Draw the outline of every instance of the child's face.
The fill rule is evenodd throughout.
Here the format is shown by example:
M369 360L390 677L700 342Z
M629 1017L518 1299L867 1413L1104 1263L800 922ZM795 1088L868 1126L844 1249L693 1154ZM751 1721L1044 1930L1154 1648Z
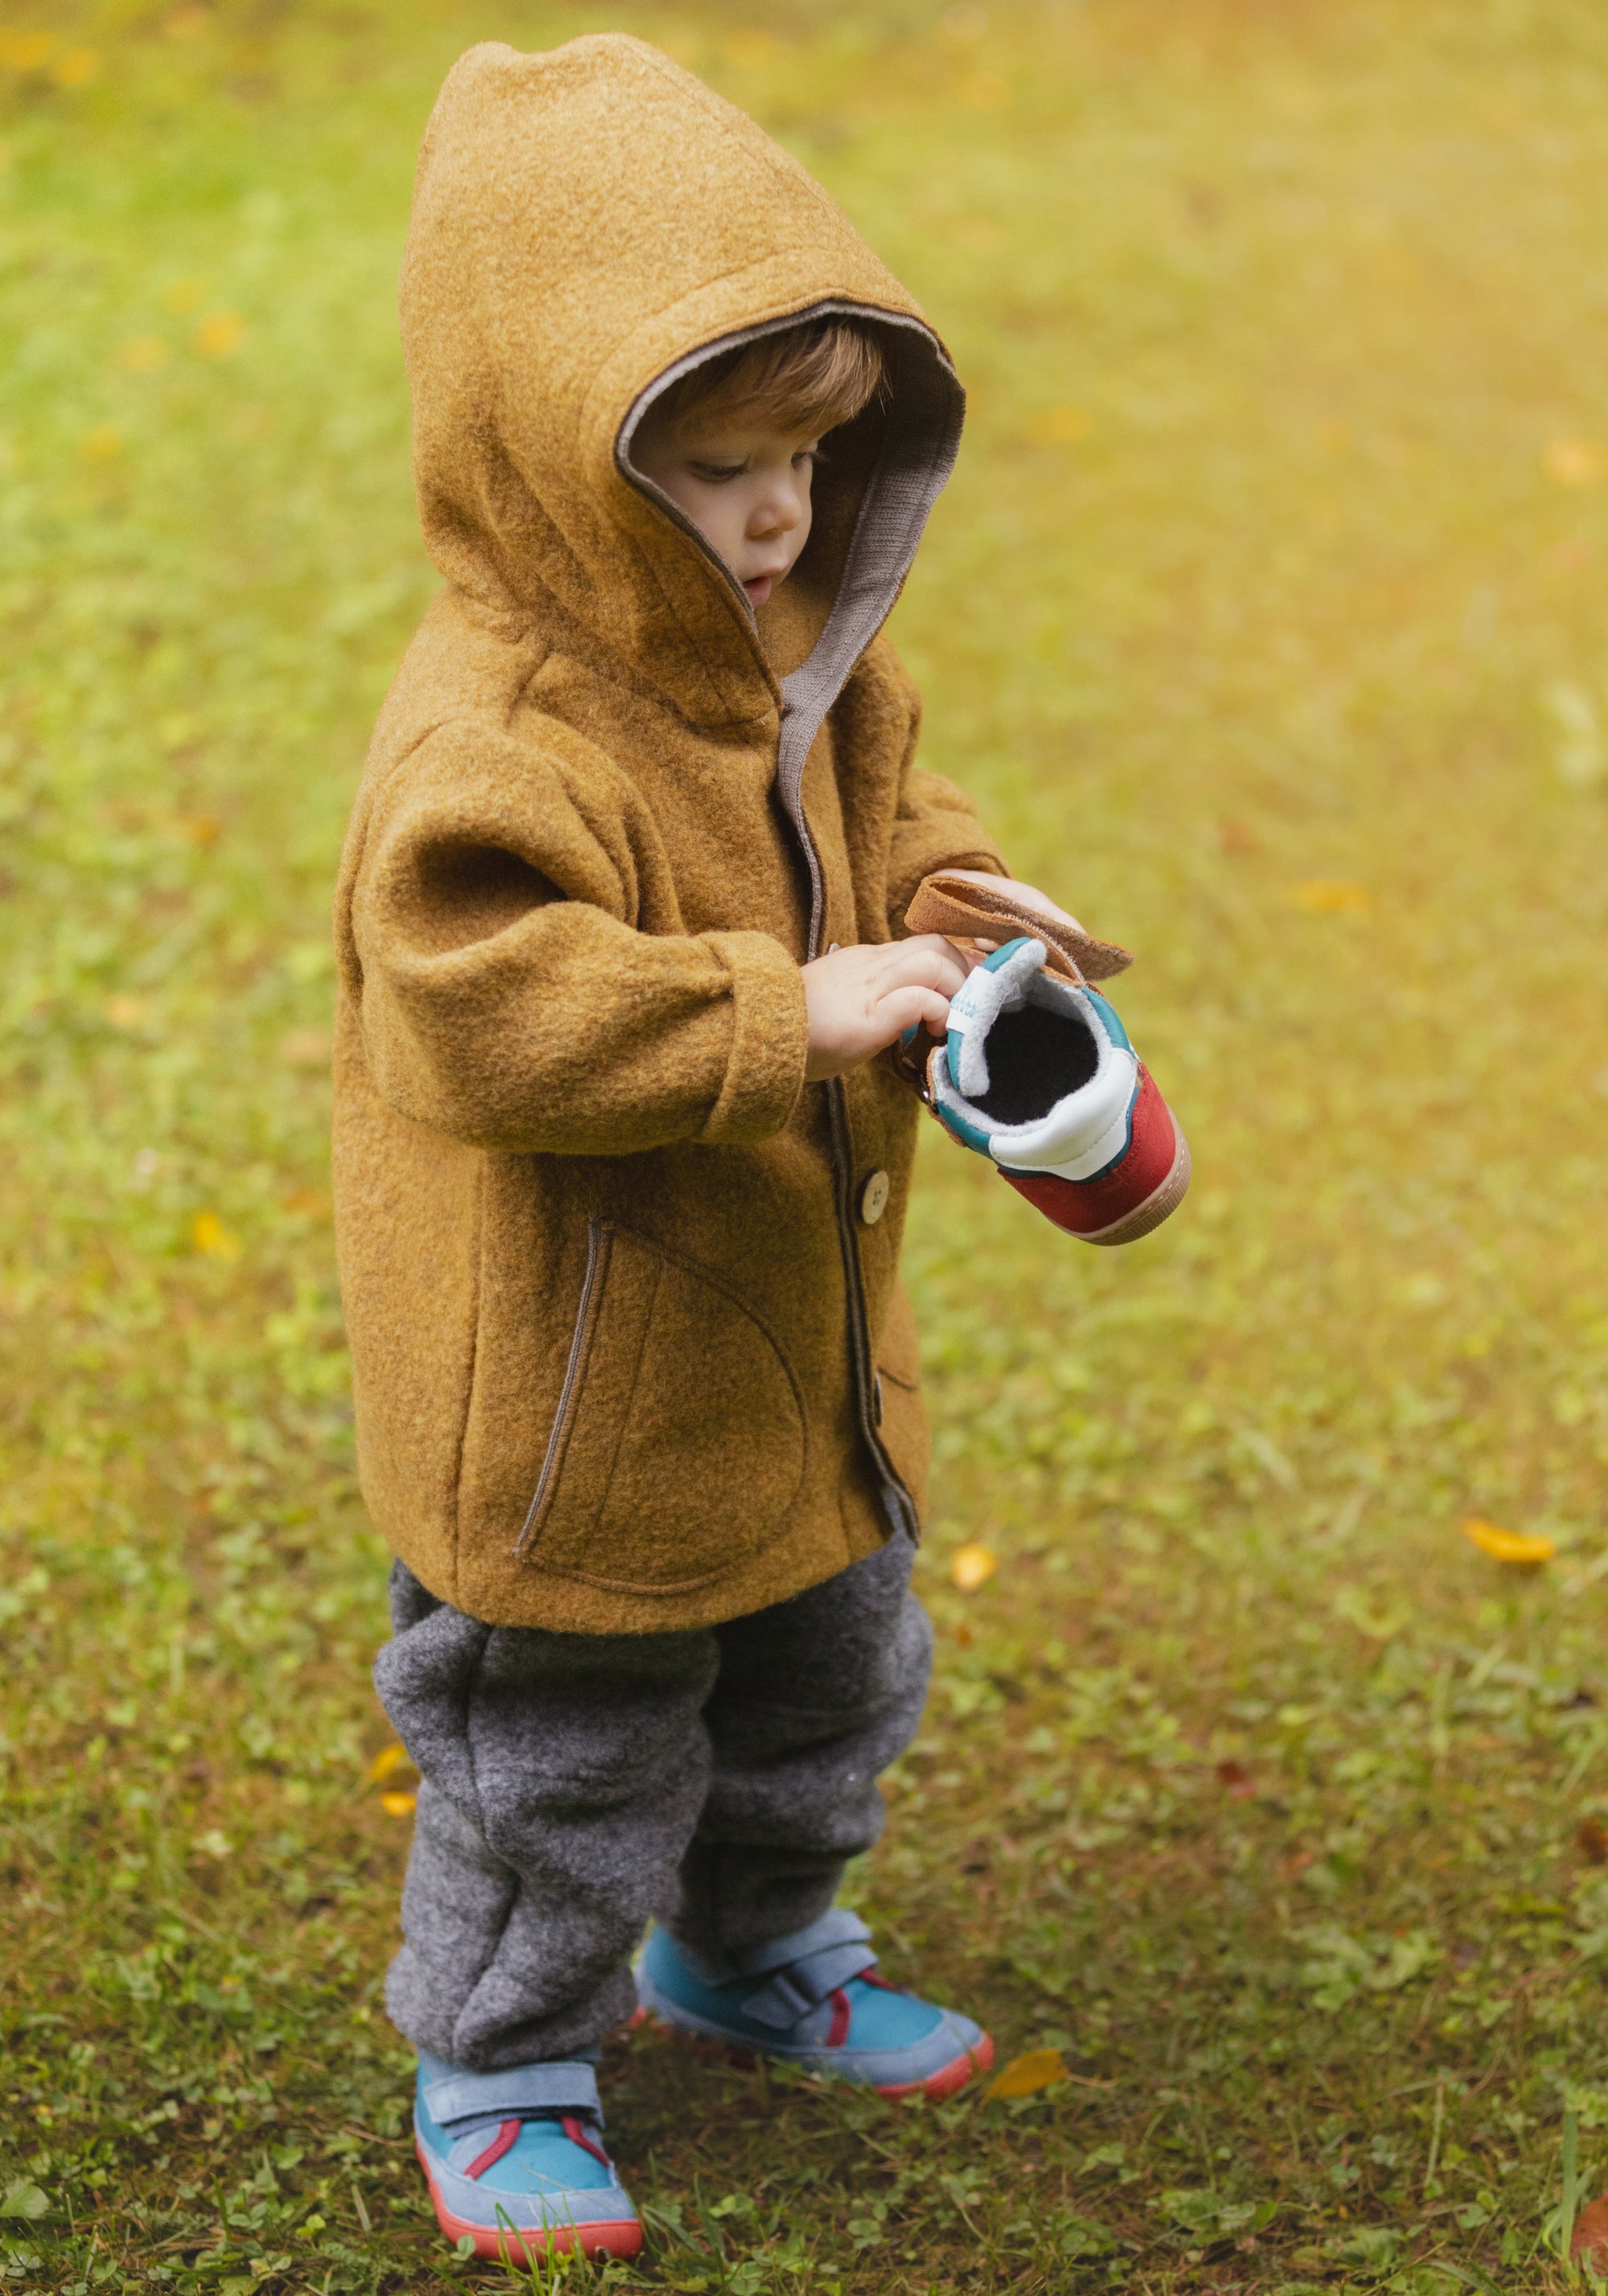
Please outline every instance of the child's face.
M762 428L736 410L728 414L714 406L707 414L693 411L681 426L662 435L645 423L633 456L638 467L679 506L736 575L756 609L764 605L797 561L808 537L811 521L811 478L818 439Z

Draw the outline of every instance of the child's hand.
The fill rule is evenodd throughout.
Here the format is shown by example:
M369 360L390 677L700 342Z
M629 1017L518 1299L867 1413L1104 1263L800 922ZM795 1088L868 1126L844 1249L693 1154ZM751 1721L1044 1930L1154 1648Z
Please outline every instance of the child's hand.
M882 945L858 945L841 948L802 966L808 1013L807 1082L820 1081L864 1064L915 1025L924 1023L934 1036L941 1037L947 1029L949 997L959 988L972 965L943 936L929 934Z
M987 873L961 869L945 871L947 876L988 887L1010 898L1017 906L1037 911L1054 920L1082 931L1079 922L1038 890L1022 882Z

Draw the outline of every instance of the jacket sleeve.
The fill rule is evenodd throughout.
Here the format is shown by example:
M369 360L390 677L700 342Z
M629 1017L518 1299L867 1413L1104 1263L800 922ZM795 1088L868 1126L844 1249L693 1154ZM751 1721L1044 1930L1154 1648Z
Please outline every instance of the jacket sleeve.
M995 840L983 828L971 798L956 785L914 763L922 713L919 690L889 648L889 665L898 681L907 724L888 862L888 928L895 939L905 935L904 913L923 877L941 868L971 868L1008 876L1009 868Z
M631 784L580 736L554 725L538 756L496 729L460 723L438 729L358 802L337 898L337 943L346 991L357 1007L373 1087L398 1112L472 1144L505 1152L628 1153L677 1141L741 1146L766 1138L788 1122L804 1081L807 1024L800 969L780 942L761 932L649 933L636 929L638 915L676 914L669 873L654 828Z

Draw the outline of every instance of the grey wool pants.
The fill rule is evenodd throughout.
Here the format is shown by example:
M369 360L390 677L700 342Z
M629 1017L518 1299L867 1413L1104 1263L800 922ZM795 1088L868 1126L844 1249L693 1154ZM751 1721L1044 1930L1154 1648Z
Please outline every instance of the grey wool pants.
M404 2037L430 2054L474 2071L570 2056L595 2045L636 2006L630 1958L652 1915L690 1946L732 1950L789 1935L831 1905L845 1861L876 1841L883 1818L876 1776L912 1740L925 1700L932 1629L907 1587L912 1548L901 1534L877 1554L788 1602L709 1629L607 1636L488 1627L431 1596L398 1561L390 1579L393 1635L374 1666L379 1696L423 1778L401 1910L405 1941L388 1973L387 2009Z

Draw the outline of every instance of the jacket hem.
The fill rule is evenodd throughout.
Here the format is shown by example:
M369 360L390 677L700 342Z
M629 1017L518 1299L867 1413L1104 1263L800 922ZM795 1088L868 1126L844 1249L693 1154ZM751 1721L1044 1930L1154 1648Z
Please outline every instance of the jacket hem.
M730 1570L693 1588L660 1595L634 1595L602 1589L543 1570L529 1558L513 1573L461 1571L458 1592L449 1595L437 1557L411 1550L403 1559L426 1590L484 1625L578 1634L611 1635L684 1631L714 1627L773 1606L833 1577L874 1548L850 1534L834 1510L805 1537L783 1536Z

